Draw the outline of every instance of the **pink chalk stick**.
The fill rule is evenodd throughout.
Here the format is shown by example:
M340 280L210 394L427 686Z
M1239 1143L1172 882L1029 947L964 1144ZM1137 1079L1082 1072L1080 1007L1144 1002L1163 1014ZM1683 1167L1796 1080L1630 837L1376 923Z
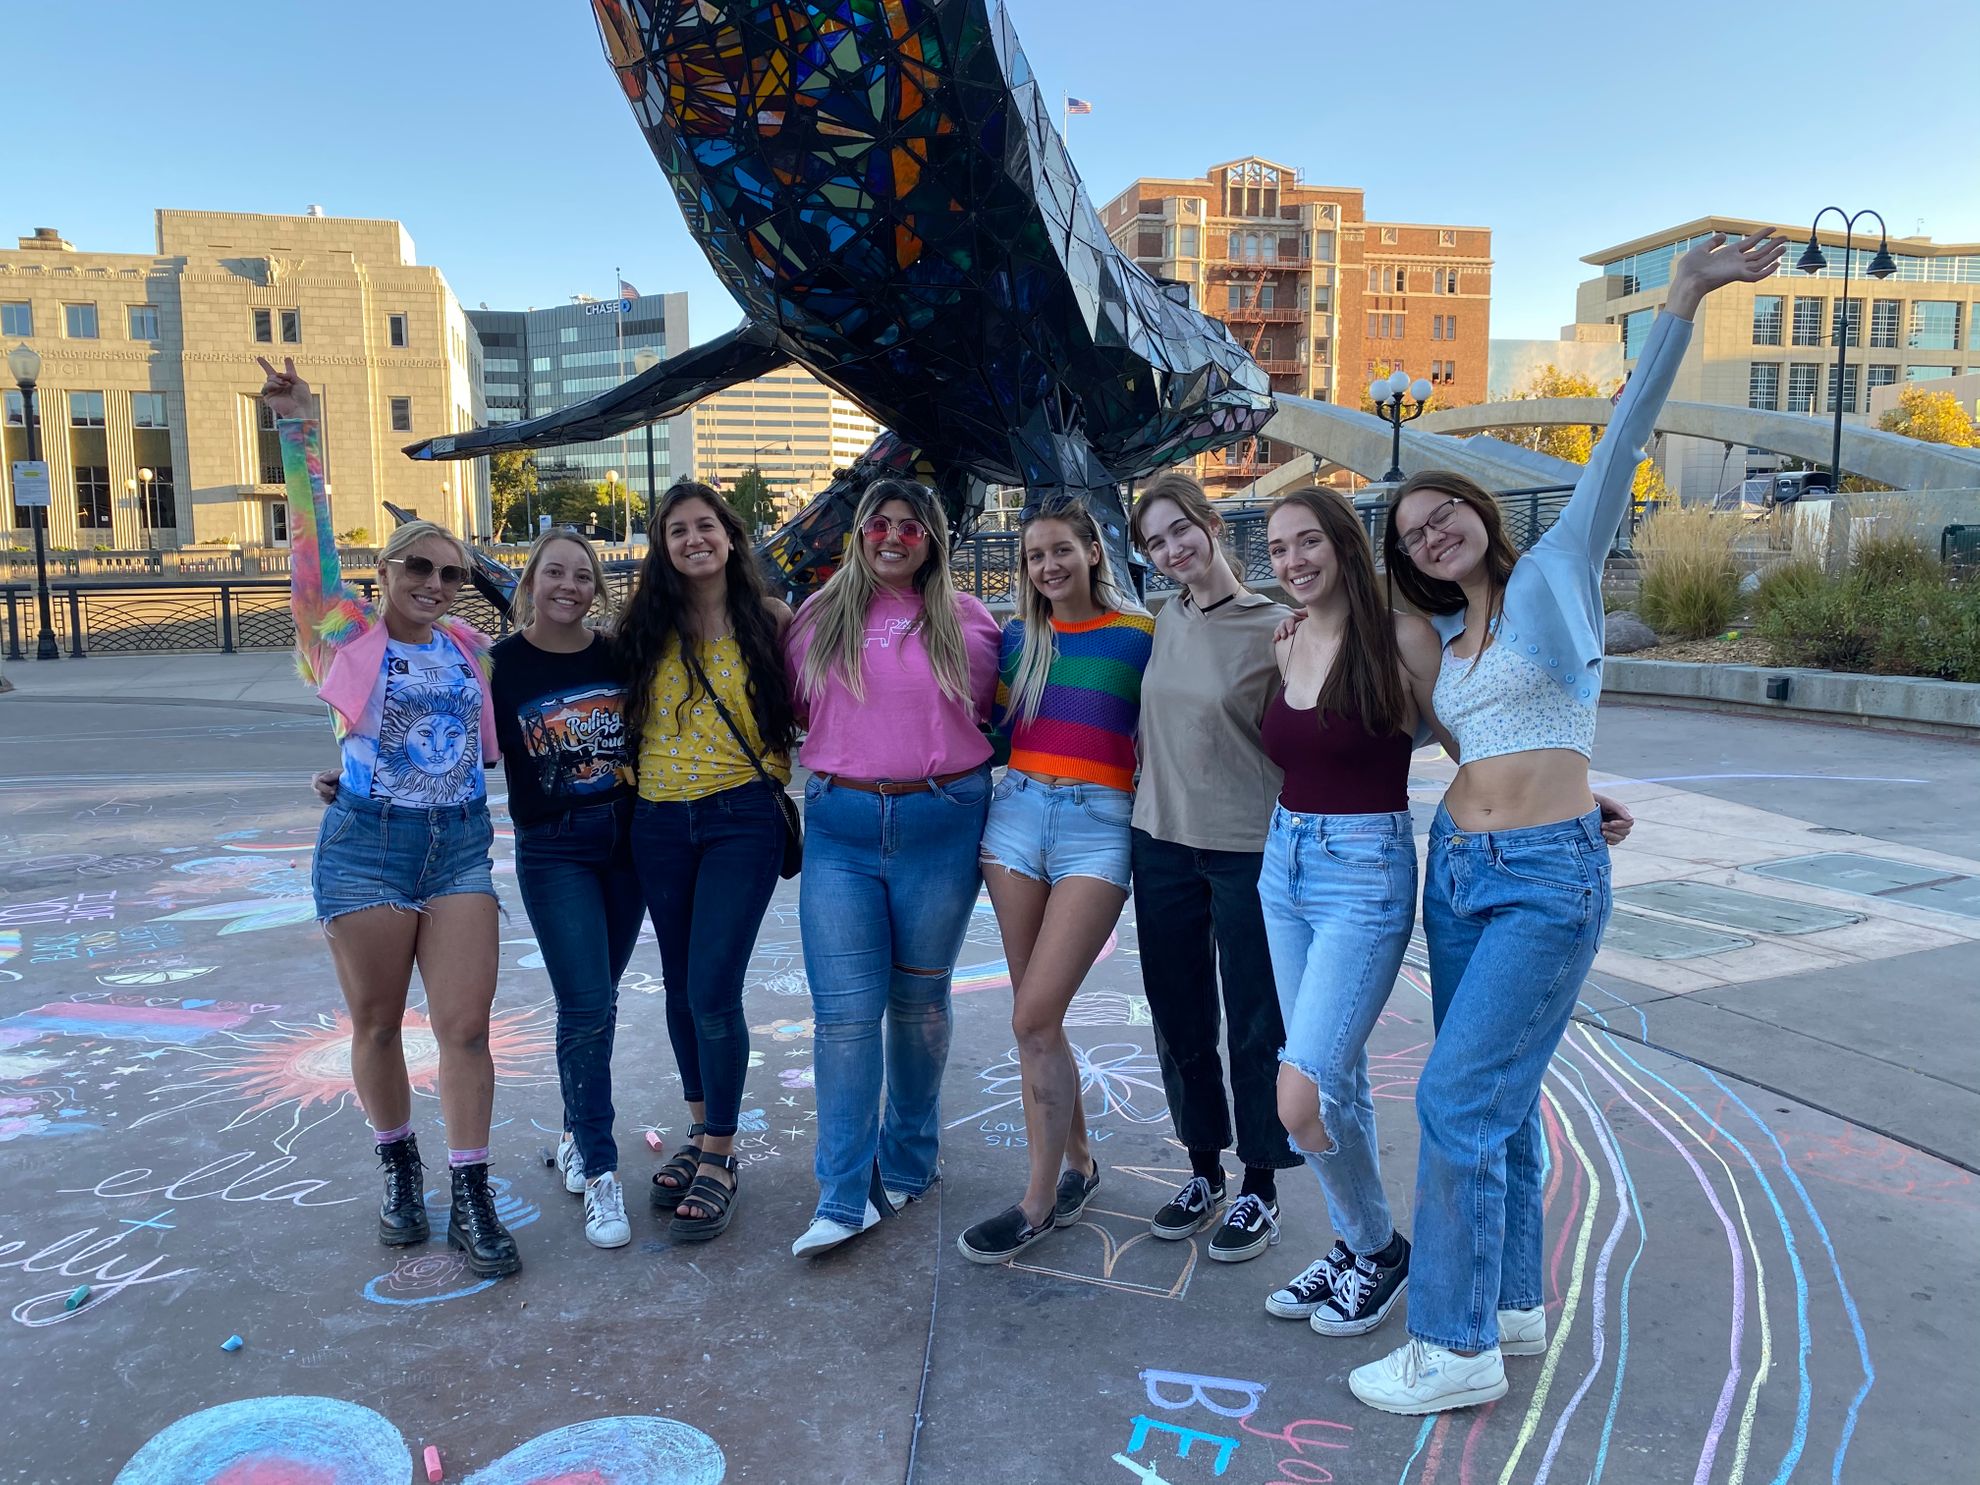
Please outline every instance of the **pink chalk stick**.
M430 1483L442 1481L443 1471L440 1454L436 1446L429 1445L424 1448L424 1461L427 1479Z
M645 1133L645 1142L653 1152L660 1153L664 1147L664 1143L656 1131L648 1129Z

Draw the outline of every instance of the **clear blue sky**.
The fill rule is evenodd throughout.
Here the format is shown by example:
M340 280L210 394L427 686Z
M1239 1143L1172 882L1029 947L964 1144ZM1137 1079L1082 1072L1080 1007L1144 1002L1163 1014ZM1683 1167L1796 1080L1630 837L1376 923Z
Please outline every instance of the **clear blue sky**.
M1495 336L1550 336L1571 319L1582 254L1709 212L1804 222L1827 203L1879 208L1897 235L1921 229L1941 241L1980 241L1980 179L1959 102L1980 53L1980 7L1964 3L1673 4L1358 5L1331 0L1009 0L1017 30L1045 89L1090 99L1095 113L1072 121L1071 150L1097 206L1138 175L1186 175L1251 152L1301 168L1309 181L1362 187L1375 218L1485 225L1495 230ZM30 130L9 129L0 226L7 239L47 224L87 250L150 251L155 206L294 213L318 202L331 214L399 218L465 303L511 308L611 292L615 264L644 292L689 291L694 338L705 339L738 319L691 239L608 71L585 0L227 4L184 0L169 4L12 6L0 29L9 122L34 114ZM1824 102L1825 81L1846 79L1839 112Z

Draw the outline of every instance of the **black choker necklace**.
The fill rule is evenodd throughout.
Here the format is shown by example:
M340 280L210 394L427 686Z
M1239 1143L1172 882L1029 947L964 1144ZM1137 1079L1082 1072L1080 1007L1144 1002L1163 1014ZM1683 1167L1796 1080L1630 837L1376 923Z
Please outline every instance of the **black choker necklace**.
M1208 605L1199 605L1199 614L1207 614L1212 612L1235 600L1238 594L1234 592Z

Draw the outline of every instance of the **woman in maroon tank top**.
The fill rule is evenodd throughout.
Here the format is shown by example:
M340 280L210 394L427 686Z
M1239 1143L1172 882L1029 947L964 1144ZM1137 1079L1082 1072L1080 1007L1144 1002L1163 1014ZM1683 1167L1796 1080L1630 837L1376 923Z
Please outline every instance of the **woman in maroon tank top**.
M1436 728L1430 702L1441 656L1434 632L1425 620L1391 611L1377 577L1369 539L1346 499L1316 487L1275 502L1268 519L1269 552L1276 577L1305 620L1276 645L1283 687L1264 718L1261 741L1285 777L1266 843L1260 893L1286 1033L1278 1080L1278 1112L1293 1145L1318 1175L1337 1236L1329 1251L1265 1301L1269 1313L1306 1320L1321 1335L1358 1335L1379 1326L1407 1284L1409 1246L1394 1229L1379 1170L1365 1047L1400 970L1416 911L1417 863L1407 794L1410 752Z

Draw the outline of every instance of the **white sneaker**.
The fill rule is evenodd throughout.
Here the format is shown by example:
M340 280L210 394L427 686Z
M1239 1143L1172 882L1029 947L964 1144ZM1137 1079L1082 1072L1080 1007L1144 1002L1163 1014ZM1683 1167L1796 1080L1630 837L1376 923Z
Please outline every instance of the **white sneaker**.
M1374 1408L1393 1414L1420 1415L1485 1404L1506 1396L1508 1386L1499 1349L1493 1348L1468 1357L1413 1336L1406 1344L1380 1360L1354 1369L1349 1376L1350 1387L1357 1399Z
M568 1131L560 1136L553 1163L563 1177L565 1188L570 1194L581 1194L586 1191L587 1183L581 1160L573 1137Z
M1500 1309L1497 1313L1500 1352L1508 1356L1527 1356L1544 1354L1547 1348L1546 1320L1544 1306L1528 1309Z
M896 1213L901 1212L915 1198L911 1193L890 1189L885 1189L884 1194L889 1204Z
M877 1225L882 1220L881 1215L869 1200L866 1204L862 1226L855 1228L828 1218L818 1217L811 1225L793 1244L791 1250L794 1257L810 1257L831 1250Z
M631 1231L625 1208L623 1187L614 1172L604 1172L584 1186L585 1236L596 1247L609 1249L627 1245L631 1240Z

